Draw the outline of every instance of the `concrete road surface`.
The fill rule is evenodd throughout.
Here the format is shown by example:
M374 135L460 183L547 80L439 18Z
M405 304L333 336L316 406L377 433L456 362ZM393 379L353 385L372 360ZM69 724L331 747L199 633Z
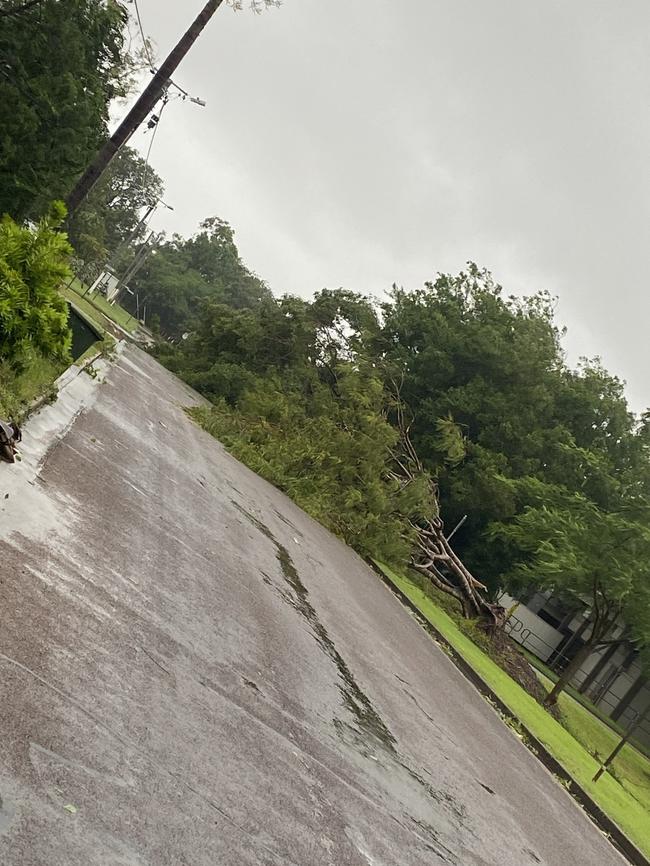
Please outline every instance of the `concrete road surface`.
M3 866L203 866L250 864L309 866L389 866L413 864L468 866L618 866L625 862L362 561L283 496L238 463L186 417L181 407L197 399L186 387L142 353L129 348L95 380L83 373L26 427L23 464L0 468L0 862Z

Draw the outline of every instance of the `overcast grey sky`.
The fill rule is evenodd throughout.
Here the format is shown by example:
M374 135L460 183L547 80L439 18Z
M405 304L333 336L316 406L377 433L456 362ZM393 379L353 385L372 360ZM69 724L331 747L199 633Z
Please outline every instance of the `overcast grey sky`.
M580 355L601 355L609 369L627 380L631 406L640 411L650 404L649 276L650 176L650 2L642 0L285 0L283 7L258 16L221 8L174 78L209 104L206 109L175 101L165 111L151 161L165 181L174 213L157 216L156 227L191 235L202 218L217 214L232 223L243 259L276 293L291 292L306 296L323 287L344 287L380 295L394 282L415 288L440 271L458 272L469 259L489 268L508 293L523 294L545 288L560 297L558 317L570 329L564 345L572 362ZM164 55L203 4L203 0L139 0L145 28ZM132 144L146 148L148 138L139 132Z

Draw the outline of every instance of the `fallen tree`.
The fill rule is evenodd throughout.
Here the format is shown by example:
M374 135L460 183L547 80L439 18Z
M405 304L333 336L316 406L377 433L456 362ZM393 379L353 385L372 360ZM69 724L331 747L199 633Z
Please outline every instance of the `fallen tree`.
M440 591L456 599L465 617L469 619L478 619L487 631L494 632L502 628L506 620L506 612L500 605L491 602L487 594L487 587L471 573L453 549L440 512L438 484L424 468L410 437L410 423L407 419L407 411L398 394L394 407L394 423L399 432L398 444L392 451L392 464L389 476L400 485L403 491L416 483L428 485L428 500L431 504L431 515L416 514L410 517L409 522L413 532L414 544L409 565L426 578Z

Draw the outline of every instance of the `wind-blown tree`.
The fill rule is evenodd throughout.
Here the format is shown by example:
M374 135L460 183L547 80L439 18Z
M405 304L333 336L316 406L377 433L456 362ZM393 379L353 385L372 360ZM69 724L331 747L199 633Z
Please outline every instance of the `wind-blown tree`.
M125 30L128 14L124 6L114 0L44 0L19 14L3 17L0 27L0 214L7 213L20 222L46 213L51 200L65 197L76 178L107 136L108 108L111 100L124 94L129 64L128 54L125 50ZM8 0L1 0L0 11L6 11L15 4Z
M265 300L254 308L235 310L223 304L204 303L195 333L178 349L163 353L167 363L217 406L197 413L202 423L251 467L291 495L300 505L362 553L403 565L435 536L443 551L430 577L458 600L468 615L484 617L496 624L495 607L485 600L480 584L465 570L443 535L435 484L414 455L405 429L394 421L404 415L399 396L388 392L382 383L380 359L368 356L368 348L377 338L380 325L372 301L345 290L323 290L310 302L290 296ZM441 459L457 460L462 447L455 424L442 420L438 426Z
M398 289L381 307L346 290L320 292L310 301L292 297L262 299L256 306L236 310L219 299L200 304L192 335L179 347L165 350L166 363L220 407L214 433L221 429L245 460L290 493L302 485L301 503L325 520L315 503L304 498L304 486L313 483L312 473L325 471L315 458L290 464L288 457L302 453L294 436L296 430L310 440L316 453L336 457L315 435L320 428L336 442L325 415L338 412L342 380L350 388L362 374L382 383L382 394L367 411L380 414L394 431L393 442L377 448L377 461L365 465L364 490L373 471L391 486L392 527L400 526L402 561L426 577L432 585L456 599L465 614L498 629L505 615L486 590L519 586L513 574L533 556L525 534L514 532L527 510L545 503L536 493L544 490L550 499L558 488L592 503L605 517L642 508L650 493L650 421L638 422L627 408L621 383L597 362L585 362L575 371L565 365L551 300L545 293L528 299L505 298L487 273L473 267L456 277L442 276L421 290L408 293ZM357 489L355 509L387 516ZM356 535L337 530L367 554L375 542L363 546ZM447 536L465 514L469 518L451 543ZM307 430L299 419L304 411L319 422ZM257 445L264 453L265 466L254 461ZM239 418L235 427L228 427L229 412ZM283 407L278 419L274 407Z
M250 467L293 498L300 506L362 554L398 564L406 560L412 545L411 531L403 514L417 510L428 510L428 490L422 485L413 485L404 489L384 471L398 434L382 413L384 394L381 381L371 370L353 370L349 366L337 369L336 392L329 381L322 381L317 368L290 369L283 375L274 372L253 379L234 407L228 407L224 401L216 401L213 408L196 410L194 414L203 425Z
M123 246L141 242L146 232L146 226L140 222L147 209L153 206L162 198L164 191L163 181L151 166L133 149L125 146L119 152L81 206L67 222L68 235L75 252L75 258L83 263L86 268L102 266Z
M391 378L400 381L400 392L414 419L409 435L425 468L438 479L442 509L449 528L468 516L455 541L460 557L473 574L495 591L517 557L513 544L506 546L488 531L491 523L512 521L523 506L511 487L502 483L502 477L513 479L532 478L565 485L588 496L603 508L615 508L620 485L647 485L647 449L643 454L636 421L627 408L622 384L597 362L585 362L576 370L568 369L561 348L562 331L555 324L553 299L544 292L529 298L506 297L488 273L472 265L457 276L442 275L418 291L408 292L397 288L382 306L383 326L375 354L382 359ZM463 430L465 459L453 465L440 460L438 423L448 417Z
M427 488L429 494L425 501L428 507L426 511L419 510L405 514L408 523L411 546L407 563L438 590L455 599L466 618L480 620L486 629L492 632L503 627L506 613L499 604L491 602L487 595L487 587L473 575L455 551L441 515L438 486L436 481L424 468L410 438L410 424L407 420L407 409L401 401L399 393L391 411L400 435L393 451L389 473L404 491L413 485ZM436 426L438 434L438 452L445 455L445 464L456 465L461 462L465 453L464 440L458 428L451 419L439 419Z
M386 418L386 392L376 369L358 353L365 327L377 329L376 315L367 300L343 291L320 293L312 303L293 297L262 300L256 307L236 310L223 304L204 303L195 333L166 362L213 402L214 408L196 412L204 426L256 471L293 497L302 507L363 554L399 562L408 557L414 534L404 514L430 511L429 488L419 482L404 487L386 471L400 434Z
M512 523L493 525L491 533L527 555L517 561L504 578L513 591L533 586L538 590L549 590L579 607L585 606L589 614L589 623L581 635L582 645L563 670L546 699L547 704L552 705L591 653L600 648L631 639L641 647L650 643L650 536L648 508L629 508L616 512L605 511L579 492L538 482L526 481L515 485L528 503ZM614 635L613 630L623 622L628 630Z

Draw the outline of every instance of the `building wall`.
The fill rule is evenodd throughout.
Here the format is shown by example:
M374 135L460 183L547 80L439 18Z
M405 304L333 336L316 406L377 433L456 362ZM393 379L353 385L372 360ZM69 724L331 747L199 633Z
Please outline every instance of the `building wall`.
M511 637L543 661L547 661L553 652L563 639L563 635L556 629L543 620L526 605L520 603L511 618L509 632ZM500 603L504 608L508 609L518 601L508 594L503 594L500 598Z
M525 604L521 603L514 612L507 627L511 637L541 660L547 662L566 636L566 632L575 633L585 621L581 612L565 621L565 632L555 628L539 616L536 611L544 609L548 595L538 593ZM630 644L624 643L614 652L584 694L607 715L616 714L617 709L643 672L637 662L629 664ZM650 683L647 683L624 709L617 720L624 730L650 705ZM591 654L583 663L580 670L571 682L578 689L603 658L606 648ZM650 716L634 733L633 738L650 748ZM508 594L501 594L500 604L507 609L519 602ZM619 622L613 629L609 637L616 640L623 632L624 624ZM590 632L587 628L585 636Z

